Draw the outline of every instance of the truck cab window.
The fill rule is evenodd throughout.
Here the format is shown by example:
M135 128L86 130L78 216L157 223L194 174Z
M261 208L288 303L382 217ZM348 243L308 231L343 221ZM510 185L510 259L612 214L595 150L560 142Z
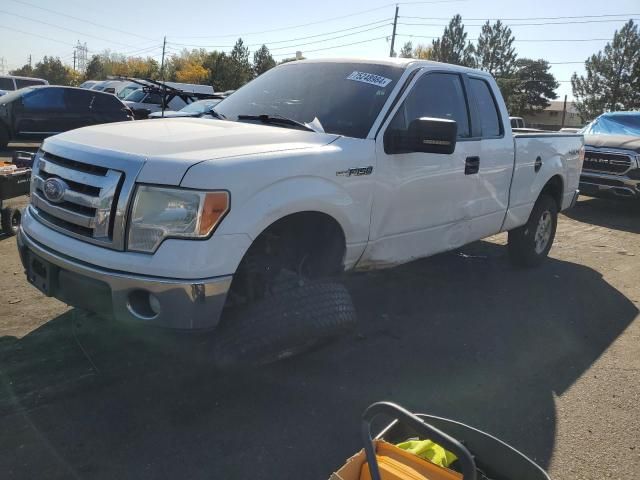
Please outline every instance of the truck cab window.
M466 138L470 136L469 119L468 111L465 100L465 96L460 76L456 74L436 73L427 73L418 80L391 122L390 128L397 129L406 129L412 120L423 117L441 118L457 121L458 138Z
M481 128L483 137L496 137L501 135L502 131L500 119L495 101L492 94L489 86L486 81L475 78L470 78L469 81L471 92L475 100L480 118Z

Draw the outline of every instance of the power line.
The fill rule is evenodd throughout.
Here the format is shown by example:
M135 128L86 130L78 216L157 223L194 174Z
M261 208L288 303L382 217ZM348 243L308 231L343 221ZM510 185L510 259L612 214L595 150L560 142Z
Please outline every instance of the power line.
M48 12L57 15L69 18L106 29L148 40L154 40L154 39L130 32L111 27L87 20L82 18L59 12L55 10L44 7L37 5L21 0L11 0L11 1Z
M315 38L353 30L373 25L384 23L384 24L378 26L387 26L390 22L389 18L377 21L338 30L308 36L276 41L265 41L253 44L246 44L247 47L258 47L264 44L269 44L269 45L281 43L288 43L311 38ZM232 48L234 45L201 45L177 43L173 42L167 42L170 44L182 46L187 46L209 48Z
M594 18L615 17L631 17L640 16L640 13L632 13L628 14L613 14L591 15L566 16L546 17L525 17L503 18L466 18L466 20L479 21L487 20L494 21L500 20L501 21L537 20L549 20L572 19ZM427 20L450 20L450 17L432 17L410 16L401 16L400 18L420 19Z
M34 36L37 37L47 40L59 43L73 47L75 47L75 45L67 42L62 41L45 36L25 31L11 27L3 26L5 25L0 25L0 29L1 28L14 31L28 35Z
M607 23L625 21L629 19L615 19L611 20L590 20L578 21L556 22L521 23L506 25L511 28L525 26L538 26L561 25L577 24L600 23ZM412 26L446 27L448 24L415 23L398 22L399 25ZM482 27L484 24L464 24L465 27ZM631 18L631 20L639 20L636 18Z
M310 53L340 48L354 45L361 44L383 39L387 39L388 35L383 36L360 41L344 44L310 50L306 50L302 53ZM291 53L285 53L276 54L273 56L293 56L297 53L295 52Z
M108 42L112 43L116 43L128 47L133 47L132 45L114 41L90 34L60 26L47 22L39 20L18 14L0 10L0 13L2 13L10 15L30 21L43 24L49 26L74 33Z
M273 48L270 48L270 51L275 51L320 43L355 35L386 27L391 24L388 23L376 26L356 32L348 33L336 36L312 41L304 43L300 43ZM170 42L172 45L183 46L196 46L208 48L233 48L233 45L222 46L202 45L189 45ZM253 47L262 45L269 42L264 42L259 44L245 45L248 47ZM277 43L293 42L295 39L283 41Z
M578 42L601 41L611 41L611 38L591 38L587 39L514 39L514 42L530 42L534 43L545 42ZM418 38L434 39L441 38L438 36L417 35L411 34L405 34L399 33L396 35L405 37Z
M228 34L213 36L179 36L169 35L170 37L177 38L216 38L245 37L253 35L276 32L295 29L329 22L343 19L385 9L396 5L397 4L403 5L418 4L430 4L451 3L464 2L468 0L433 0L431 1L390 3L377 7L337 16L311 22L272 29L259 31Z

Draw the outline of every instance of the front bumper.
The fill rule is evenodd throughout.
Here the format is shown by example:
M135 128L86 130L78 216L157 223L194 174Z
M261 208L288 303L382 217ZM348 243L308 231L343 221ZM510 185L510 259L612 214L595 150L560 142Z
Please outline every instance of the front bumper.
M66 257L51 250L31 238L20 228L17 239L21 260L27 272L32 271L34 267L28 264L36 259L38 263L46 262L49 280L48 294L70 305L96 312L112 314L116 319L178 329L210 329L218 324L232 279L231 275L204 279L188 280L136 275L97 267Z
M588 172L583 172L580 177L580 181L579 185L581 193L588 196L601 197L612 197L621 198L640 199L640 180L635 180L623 175Z

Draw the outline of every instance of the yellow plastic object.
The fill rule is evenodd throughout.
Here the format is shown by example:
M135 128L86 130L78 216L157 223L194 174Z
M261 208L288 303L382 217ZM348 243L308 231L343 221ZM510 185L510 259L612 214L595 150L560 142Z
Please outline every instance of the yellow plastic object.
M430 440L409 440L395 445L399 448L414 454L433 463L442 467L449 467L453 462L457 460L457 456Z
M462 475L447 468L435 464L414 454L399 448L386 442L378 441L376 452L380 472L382 480L462 480ZM360 480L371 480L370 472L366 461L362 466L360 474Z

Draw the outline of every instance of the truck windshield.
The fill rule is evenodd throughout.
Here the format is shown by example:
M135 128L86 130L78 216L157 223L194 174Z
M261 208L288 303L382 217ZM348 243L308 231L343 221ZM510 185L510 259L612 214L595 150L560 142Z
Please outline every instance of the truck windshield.
M629 114L608 115L604 115L596 119L585 127L581 133L587 134L616 135L623 135L640 136L640 113L627 113Z
M216 106L216 112L231 120L237 121L239 116L253 116L264 115L287 118L298 122L319 124L324 132L358 138L365 138L389 95L403 72L403 68L387 65L360 63L310 63L303 62L287 64L268 71L237 91Z

